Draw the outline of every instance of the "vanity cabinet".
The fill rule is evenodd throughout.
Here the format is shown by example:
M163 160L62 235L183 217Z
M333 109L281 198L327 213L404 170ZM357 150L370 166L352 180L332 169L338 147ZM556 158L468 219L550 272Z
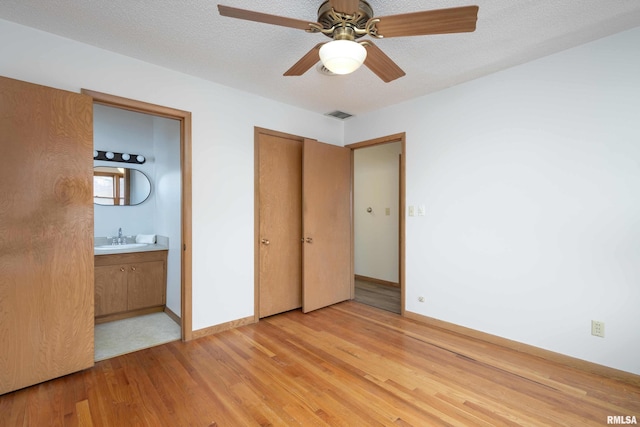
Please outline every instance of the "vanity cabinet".
M97 323L120 319L163 310L166 302L166 280L167 250L129 253L95 255L95 317Z

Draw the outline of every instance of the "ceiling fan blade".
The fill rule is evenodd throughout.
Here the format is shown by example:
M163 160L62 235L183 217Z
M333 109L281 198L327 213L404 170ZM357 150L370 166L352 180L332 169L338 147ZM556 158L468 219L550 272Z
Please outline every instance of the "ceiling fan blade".
M370 41L368 40L361 43L367 48L367 55L364 64L366 66L386 83L390 82L398 78L403 77L406 73L380 49Z
M320 60L319 53L320 48L324 43L320 43L315 46L308 52L295 64L288 70L282 75L286 76L301 76L312 67Z
M337 12L340 12L351 15L355 14L358 10L359 0L330 0L331 7Z
M305 30L311 29L310 22L301 20L262 13L222 5L218 5L219 13L223 16L258 22Z
M467 32L473 32L476 28L477 15L479 6L466 6L454 8L426 11L381 17L376 18L380 20L375 26L377 29L377 34L385 38L420 35L441 34Z

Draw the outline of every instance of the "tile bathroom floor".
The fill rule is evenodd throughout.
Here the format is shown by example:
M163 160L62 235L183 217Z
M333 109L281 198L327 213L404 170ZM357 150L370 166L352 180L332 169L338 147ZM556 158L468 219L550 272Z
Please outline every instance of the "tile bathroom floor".
M181 339L181 333L180 326L164 312L159 312L95 325L95 362L124 354Z

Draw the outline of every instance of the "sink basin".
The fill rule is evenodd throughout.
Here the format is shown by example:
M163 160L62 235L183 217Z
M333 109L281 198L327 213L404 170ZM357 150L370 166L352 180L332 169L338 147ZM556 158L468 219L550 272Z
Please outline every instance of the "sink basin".
M147 246L149 244L143 243L127 243L129 244L111 245L112 244L107 245L103 245L95 246L95 249L100 250L117 250L135 248Z

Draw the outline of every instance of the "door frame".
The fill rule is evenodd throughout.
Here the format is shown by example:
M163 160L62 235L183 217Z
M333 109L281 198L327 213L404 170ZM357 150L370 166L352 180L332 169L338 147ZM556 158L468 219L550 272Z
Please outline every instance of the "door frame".
M400 173L400 186L399 203L400 207L399 218L399 278L401 306L401 315L405 316L405 231L406 191L406 133L403 132L382 137L345 145L345 147L352 149L352 205L353 207L354 181L354 175L355 171L354 164L354 150L364 148L390 143L401 142ZM352 215L352 233L351 237L352 251L352 271L354 268L355 247L354 224L354 215ZM352 292L352 299L355 292L355 283Z
M94 103L111 107L178 120L180 124L181 200L181 243L182 249L181 262L181 337L184 342L193 339L192 316L192 137L191 112L176 109L121 97L86 89L81 89L81 93L91 96Z

